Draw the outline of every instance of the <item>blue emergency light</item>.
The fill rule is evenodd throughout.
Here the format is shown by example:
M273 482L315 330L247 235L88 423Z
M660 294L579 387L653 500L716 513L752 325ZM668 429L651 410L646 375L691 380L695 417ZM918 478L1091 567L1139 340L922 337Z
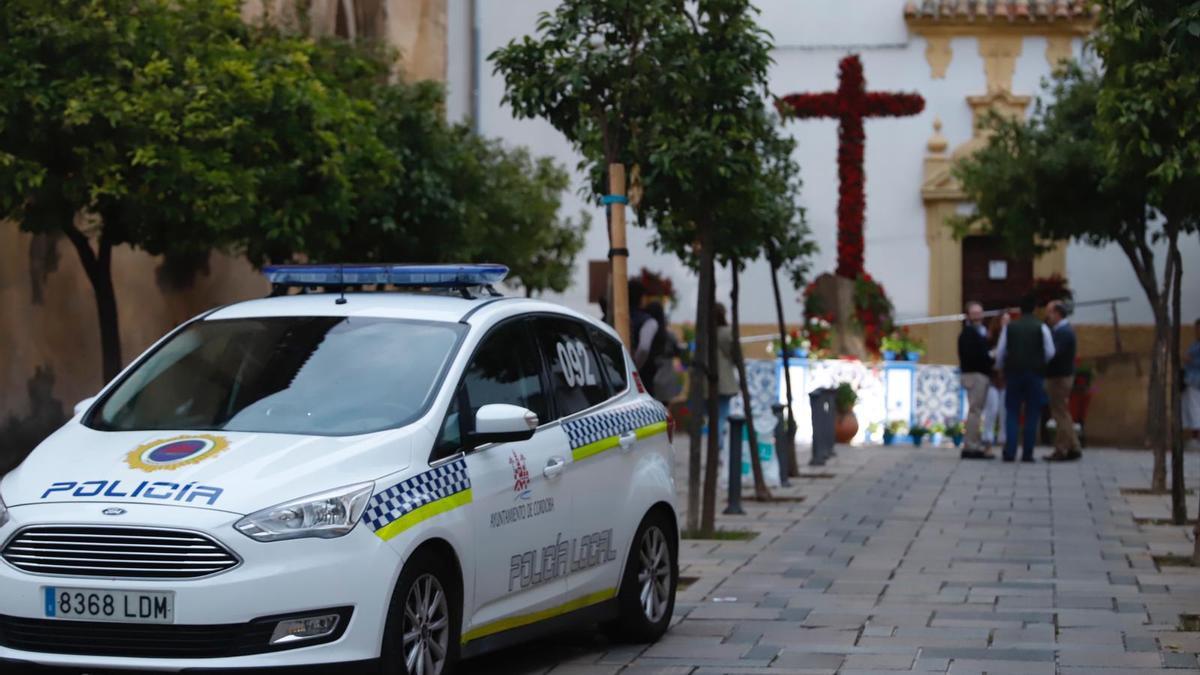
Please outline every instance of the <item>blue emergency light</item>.
M264 267L263 273L274 287L326 288L338 289L350 286L358 287L366 285L389 286L408 288L438 288L459 289L473 287L488 288L504 280L510 270L502 264L322 264L276 265Z

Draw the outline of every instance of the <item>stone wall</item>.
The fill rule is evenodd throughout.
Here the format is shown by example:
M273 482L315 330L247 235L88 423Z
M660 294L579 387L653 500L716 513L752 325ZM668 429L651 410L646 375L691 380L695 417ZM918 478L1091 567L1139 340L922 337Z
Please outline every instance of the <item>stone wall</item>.
M308 18L313 34L341 36L345 38L381 40L401 53L400 71L405 80L445 80L447 71L447 0L308 0ZM256 21L265 17L291 25L298 24L297 0L250 0L243 7L243 16L249 21Z
M92 289L72 246L64 239L22 233L12 222L0 222L0 472L70 416L75 403L94 394L102 385L97 317ZM214 254L186 288L178 288L161 260L123 246L114 251L113 268L122 336L122 355L127 363L172 327L213 306L265 295L269 286L245 260Z

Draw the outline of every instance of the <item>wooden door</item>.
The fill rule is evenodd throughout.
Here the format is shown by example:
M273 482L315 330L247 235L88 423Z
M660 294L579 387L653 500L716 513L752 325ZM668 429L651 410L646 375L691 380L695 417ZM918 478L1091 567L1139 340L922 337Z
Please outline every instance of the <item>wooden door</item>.
M969 236L962 241L962 296L964 301L978 301L988 310L1016 306L1023 295L1031 290L1033 281L1033 257L1018 258L1010 257L1003 248L1000 237L990 236Z

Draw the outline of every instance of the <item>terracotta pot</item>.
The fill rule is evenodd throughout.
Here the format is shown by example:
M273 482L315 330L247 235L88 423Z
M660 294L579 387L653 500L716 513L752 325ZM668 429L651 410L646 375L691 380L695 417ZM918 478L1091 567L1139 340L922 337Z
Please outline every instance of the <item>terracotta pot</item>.
M858 420L853 412L847 413L839 413L836 418L835 423L835 441L840 444L844 444L850 442L858 432L859 426Z

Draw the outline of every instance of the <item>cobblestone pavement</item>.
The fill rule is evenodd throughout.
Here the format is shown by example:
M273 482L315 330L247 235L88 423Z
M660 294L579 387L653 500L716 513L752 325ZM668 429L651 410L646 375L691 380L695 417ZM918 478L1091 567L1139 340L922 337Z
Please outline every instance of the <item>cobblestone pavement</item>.
M467 673L552 673L556 675L769 673L826 674L929 672L1009 674L1075 673L1200 674L1200 632L1179 631L1182 613L1200 614L1200 569L1158 566L1153 556L1191 553L1190 529L1146 522L1169 515L1167 497L1124 494L1121 488L1146 488L1151 462L1147 452L1089 451L1082 462L1062 465L959 461L953 451L904 448L843 448L827 466L803 472L825 476L800 479L773 504L746 503L746 516L721 516L720 526L758 532L752 541L683 541L681 576L692 581L680 594L673 628L657 645L647 646L612 645L591 631L581 631L464 663ZM1192 486L1200 485L1200 458L1192 452L1186 473ZM1195 517L1196 501L1189 499L1189 517Z

